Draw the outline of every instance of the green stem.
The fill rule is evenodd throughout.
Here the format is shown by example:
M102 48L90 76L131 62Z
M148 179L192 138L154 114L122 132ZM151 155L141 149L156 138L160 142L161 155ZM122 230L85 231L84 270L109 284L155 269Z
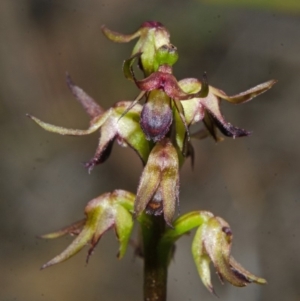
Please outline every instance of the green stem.
M165 230L166 225L163 216L150 216L150 223L143 224L142 228L143 234L144 263L144 301L166 301L167 293L167 272L171 248L171 245L164 245L163 248L160 244L160 240Z

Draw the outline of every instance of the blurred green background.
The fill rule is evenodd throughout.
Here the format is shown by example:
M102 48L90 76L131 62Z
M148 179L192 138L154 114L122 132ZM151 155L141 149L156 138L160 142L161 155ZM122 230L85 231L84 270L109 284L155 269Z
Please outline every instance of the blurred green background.
M268 279L268 285L262 287L254 285L242 289L220 284L216 276L213 280L217 292L223 301L244 300L300 301L300 208L299 161L300 27L300 1L230 1L222 0L200 1L84 0L0 0L0 119L1 151L0 180L1 185L0 220L0 301L107 300L122 301L142 300L142 261L134 256L131 247L122 262L116 259L118 245L113 233L107 234L100 242L88 266L85 265L86 250L64 263L40 272L39 267L64 249L72 239L68 237L52 241L40 241L36 236L59 228L82 218L84 205L94 197L104 192L119 188L135 191L142 167L133 151L115 146L109 160L88 174L81 164L92 158L98 139L98 134L80 138L60 136L45 132L24 116L31 113L48 122L66 127L87 128L88 117L71 95L65 84L65 71L69 72L75 82L97 100L105 108L122 99L133 99L138 92L134 85L124 79L121 70L122 60L129 57L133 44L113 44L102 36L100 26L105 23L110 29L132 34L145 20L161 21L171 31L171 41L178 47L180 58L174 69L177 78L199 77L207 70L209 83L232 95L270 79L280 80L272 90L247 104L235 106L224 103L223 108L227 120L235 125L254 131L251 137L234 140L228 139L216 145L211 139L194 142L196 161L194 172L187 161L181 173L181 213L196 209L209 210L227 220L234 234L233 253L236 259L252 272ZM216 300L203 286L197 275L190 252L192 235L180 240L170 269L168 299L173 301L194 300Z

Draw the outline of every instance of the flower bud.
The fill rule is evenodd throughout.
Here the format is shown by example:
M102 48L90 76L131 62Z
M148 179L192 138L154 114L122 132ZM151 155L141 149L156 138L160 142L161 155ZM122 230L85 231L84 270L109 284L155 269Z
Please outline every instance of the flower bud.
M159 22L152 21L148 21L143 23L138 31L137 31L131 35L126 35L109 30L106 26L102 25L102 31L107 38L115 42L122 43L126 43L136 38L140 38L133 49L132 56L138 53L142 54L139 61L139 65L144 72L146 76L150 75L152 72L156 71L155 68L157 68L156 57L156 52L160 47L165 46L172 47L172 44L170 42L170 35L166 28Z
M179 198L179 164L177 152L171 142L168 138L165 138L157 143L152 150L150 154L146 165L141 176L134 207L135 216L139 216L144 210L149 214L159 215L163 213L166 223L171 226L173 217L175 213L176 204Z

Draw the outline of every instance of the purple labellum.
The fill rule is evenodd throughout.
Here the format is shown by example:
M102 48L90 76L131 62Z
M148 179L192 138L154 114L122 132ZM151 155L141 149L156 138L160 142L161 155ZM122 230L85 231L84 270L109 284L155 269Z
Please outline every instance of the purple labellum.
M170 99L165 97L166 98L152 97L148 101L143 107L141 114L140 124L142 129L145 134L147 139L155 142L159 141L165 137L169 130L173 119L171 106L170 103Z

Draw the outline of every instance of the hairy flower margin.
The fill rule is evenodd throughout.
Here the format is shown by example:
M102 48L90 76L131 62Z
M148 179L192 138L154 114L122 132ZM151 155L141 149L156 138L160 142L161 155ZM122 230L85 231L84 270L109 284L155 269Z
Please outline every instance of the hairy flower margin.
M237 127L226 121L221 111L220 106L222 99L234 104L244 103L267 91L275 84L277 80L271 80L236 95L229 96L221 90L209 85L205 73L202 80L191 78L179 80L174 76L172 67L178 60L177 48L170 42L170 34L160 22L149 21L144 23L133 35L119 34L102 25L102 30L105 36L114 42L125 43L137 38L137 42L130 57L124 61L123 72L126 78L134 82L140 93L133 101L119 101L106 110L99 106L94 99L72 82L70 77L67 73L67 83L72 93L90 117L90 126L85 130L65 128L46 123L31 115L27 115L45 130L63 135L71 135L78 136L87 135L99 130L100 137L95 154L85 165L90 172L95 166L104 162L109 157L114 141L123 146L129 146L138 154L144 167L138 186L136 195L122 190L106 193L89 202L85 210L86 218L54 233L42 236L42 238L56 238L66 234L76 235L75 239L67 249L44 265L42 268L64 261L77 253L87 244L91 244L88 254L88 259L104 233L114 227L120 246L118 257L123 257L128 244L135 218L144 227L149 227L147 215L163 215L165 221L168 226L159 242L159 247L170 250L178 238L195 228L198 228L192 246L192 252L200 277L209 291L214 292L210 277L210 262L214 265L221 280L225 279L235 286L244 286L251 282L263 284L265 280L255 276L240 266L231 256L232 233L229 226L223 219L205 211L193 212L184 215L173 221L179 199L179 170L185 159L190 156L193 163L194 153L190 138L203 138L210 135L217 141L222 140L217 131L218 129L223 135L234 138L248 136L250 132ZM144 78L139 80L135 77L134 66L135 61L144 74ZM195 133L190 133L191 126L202 121L205 128ZM144 97L145 103L139 104Z

